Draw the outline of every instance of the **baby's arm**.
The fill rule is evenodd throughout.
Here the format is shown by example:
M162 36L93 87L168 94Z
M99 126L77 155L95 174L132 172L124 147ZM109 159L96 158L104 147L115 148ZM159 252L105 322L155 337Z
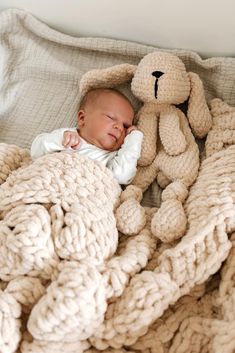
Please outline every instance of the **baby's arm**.
M76 128L65 128L61 129L55 130L53 132L49 133L44 133L37 136L34 140L31 146L31 155L32 159L35 159L40 157L46 154L61 151L71 146L72 145L65 145L65 141L64 139L66 135L66 132L71 132L76 133ZM66 143L69 143L70 140L66 140Z
M120 184L126 185L130 183L133 179L136 173L137 167L137 162L140 157L141 151L141 146L143 138L143 133L135 129L131 129L128 135L126 136L123 144L118 152L115 157L108 162L107 167L112 170L113 174L117 179Z

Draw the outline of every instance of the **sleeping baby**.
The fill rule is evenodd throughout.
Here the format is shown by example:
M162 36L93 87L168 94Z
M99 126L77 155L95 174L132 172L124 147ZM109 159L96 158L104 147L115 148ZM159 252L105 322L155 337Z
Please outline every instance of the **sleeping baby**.
M140 157L142 140L143 140L143 133L136 128L133 124L134 114L134 110L128 99L120 92L114 89L98 88L89 91L82 99L78 113L78 128L62 128L49 133L44 133L37 136L34 140L31 147L31 158L35 159L46 154L67 149L89 157L99 161L112 171L119 184L129 184L133 179L136 173L137 167L137 162Z

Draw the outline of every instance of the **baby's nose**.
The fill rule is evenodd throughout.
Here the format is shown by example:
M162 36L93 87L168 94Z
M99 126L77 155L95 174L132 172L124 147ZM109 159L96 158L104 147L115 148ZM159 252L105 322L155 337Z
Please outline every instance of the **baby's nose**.
M123 124L119 123L115 123L114 126L115 129L120 129L118 130L122 131L124 127L123 128Z

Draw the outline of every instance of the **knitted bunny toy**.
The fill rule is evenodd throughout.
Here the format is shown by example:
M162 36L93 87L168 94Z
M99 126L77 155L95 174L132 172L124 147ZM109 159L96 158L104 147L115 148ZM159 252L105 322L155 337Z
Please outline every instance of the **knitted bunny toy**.
M97 87L112 87L131 80L131 89L133 93L144 104L139 112L137 126L144 134L141 157L139 161L137 174L132 184L126 188L121 197L122 203L117 210L116 215L118 229L125 234L136 234L145 226L145 215L143 209L140 205L142 194L156 178L160 186L165 189L162 194L162 203L153 218L151 227L153 234L164 242L168 242L180 238L186 230L187 221L183 207L183 203L188 194L188 190L197 177L199 165L199 152L194 137L203 138L208 132L212 125L210 113L206 103L202 82L197 74L191 72L187 73L184 63L176 56L169 53L156 51L145 56L140 62L137 67L129 64L124 64L101 70L91 70L84 75L80 83L81 94L85 94L89 89ZM175 106L188 100L187 116Z

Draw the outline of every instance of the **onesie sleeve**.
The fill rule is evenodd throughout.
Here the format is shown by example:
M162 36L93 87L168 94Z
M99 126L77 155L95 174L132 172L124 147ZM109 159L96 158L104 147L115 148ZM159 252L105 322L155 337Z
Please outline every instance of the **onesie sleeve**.
M136 173L137 169L137 162L140 157L141 151L141 146L143 138L143 132L135 130L128 135L126 137L123 144L114 157L108 162L107 167L111 169L114 175L117 179L120 184L126 185L130 183L133 179Z
M63 129L59 129L55 130L50 133L44 133L37 136L33 141L31 147L31 157L33 160L47 154L64 150L66 149L62 144L63 139L63 135L65 131L76 131L76 128L61 128Z

